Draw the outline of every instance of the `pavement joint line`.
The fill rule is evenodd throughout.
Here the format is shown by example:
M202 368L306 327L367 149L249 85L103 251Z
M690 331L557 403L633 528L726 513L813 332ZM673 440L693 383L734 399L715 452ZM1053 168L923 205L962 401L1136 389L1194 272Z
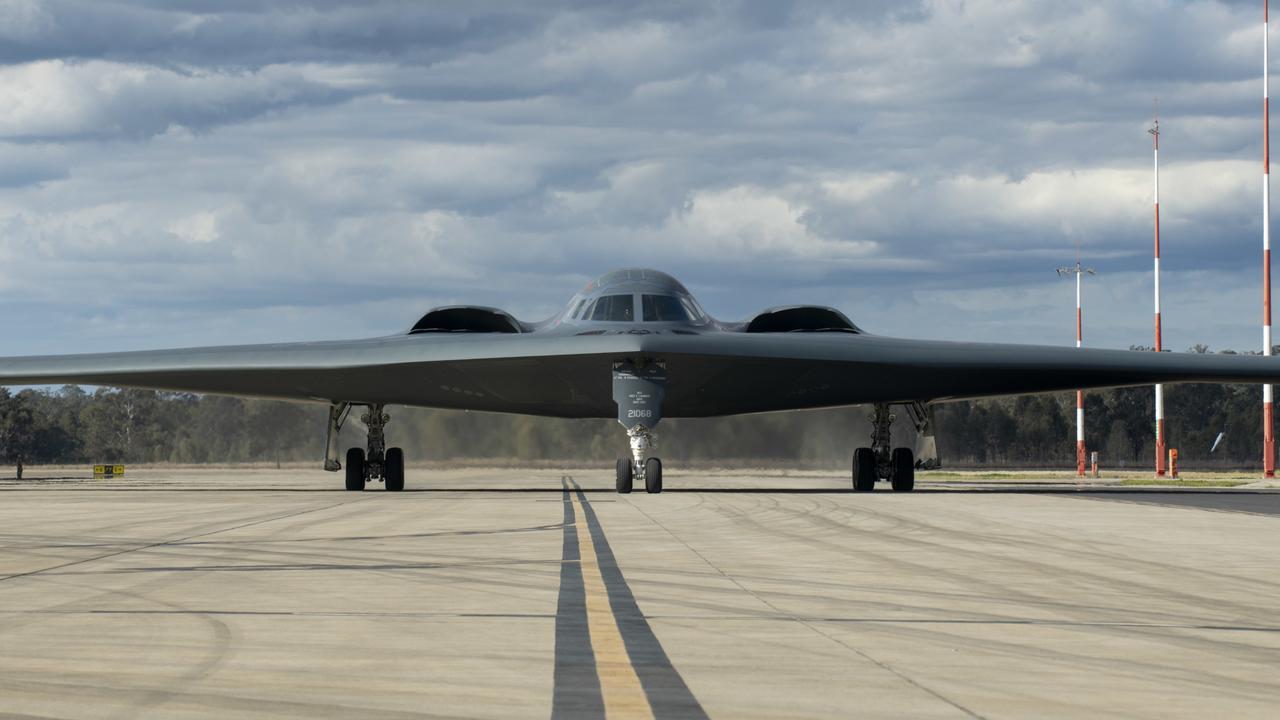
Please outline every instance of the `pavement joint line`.
M880 668L898 677L907 683L964 713L970 717L985 720L983 716L905 674L894 667L847 643L825 632L809 619L783 610L746 586L712 562L703 554L694 548L685 540L677 535L664 524L636 503L628 501L631 506L699 558L709 567L743 591L779 615L808 629L826 639L856 654Z
M753 614L717 615L645 614L646 620L679 620L722 621L757 620L767 621L902 625L1018 625L1056 627L1102 627L1272 633L1280 633L1280 627L1263 627L1220 624L1194 624L1087 621L1004 619L914 619L796 616L784 614L757 615ZM93 609L87 610L0 610L0 615L205 615L331 617L442 618L547 619L557 617L552 613L417 612L224 610L197 609L183 610Z
M110 558L129 553L180 543L193 539L258 525L351 504L360 500L349 500L323 506L273 516L201 533L144 544L88 558L84 558L56 565L0 577L0 582L27 577Z
M318 563L218 565L202 565L182 566L162 565L139 567L127 567L94 571L80 571L55 574L64 576L85 575L125 575L139 573L166 572L198 572L221 573L250 572L292 572L322 570L346 571L415 570L448 570L462 568L492 568L546 565L553 565L555 561L541 560L514 560L475 562L439 563Z
M275 611L190 609L176 610L96 609L87 610L0 610L0 615L188 615L275 616L331 617L443 618L548 619L556 616L549 613L509 613L393 612L331 611Z
M1056 627L1079 627L1202 630L1242 632L1280 633L1280 627L1235 625L1219 623L1189 624L1167 623L1151 623L1120 621L1081 621L1025 619L964 619L853 617L811 616L792 615L784 613L751 614L645 614L646 619L653 620L740 621L744 620L892 625L1013 625ZM25 611L8 611L18 613Z

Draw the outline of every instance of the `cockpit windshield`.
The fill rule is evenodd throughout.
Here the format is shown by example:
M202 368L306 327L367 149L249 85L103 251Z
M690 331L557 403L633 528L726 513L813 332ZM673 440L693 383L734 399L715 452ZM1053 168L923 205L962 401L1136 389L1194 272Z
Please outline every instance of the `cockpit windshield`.
M634 303L632 294L605 295L599 298L583 312L582 319L589 319L595 321L630 322L634 320Z
M669 295L660 295L644 294L642 298L642 319L646 322L662 322L666 321L685 322L689 320L687 312L677 297Z
M640 268L628 268L608 273L587 284L566 310L565 318L572 322L645 323L667 323L703 325L713 321L683 286L671 276L652 270Z
M705 316L692 299L686 296L644 294L642 298L642 318L644 322L700 322Z

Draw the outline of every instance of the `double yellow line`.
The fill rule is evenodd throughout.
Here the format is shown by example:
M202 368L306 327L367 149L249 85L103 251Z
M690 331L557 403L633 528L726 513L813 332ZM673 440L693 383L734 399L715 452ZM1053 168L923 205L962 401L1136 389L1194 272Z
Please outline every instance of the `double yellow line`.
M606 718L654 718L654 714L626 647L612 607L600 568L584 509L577 493L571 493L574 509L574 521L578 542L589 635L599 678Z

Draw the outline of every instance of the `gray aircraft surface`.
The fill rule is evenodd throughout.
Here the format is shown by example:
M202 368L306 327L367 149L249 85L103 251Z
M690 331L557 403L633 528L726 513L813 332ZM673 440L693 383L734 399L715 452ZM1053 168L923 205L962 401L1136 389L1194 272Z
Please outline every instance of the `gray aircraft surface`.
M975 397L1186 381L1263 383L1280 380L1280 361L1271 358L899 339L865 333L836 309L816 305L769 308L743 323L720 322L708 315L680 282L663 272L634 268L612 271L591 282L557 315L538 323L525 323L496 308L473 306L439 307L428 312L403 334L362 340L210 347L150 351L0 358L0 385L89 384L323 402L330 406L324 469L339 471L337 437L353 406L366 407L367 448L351 447L345 455L345 489L358 491L377 480L393 491L404 489L404 452L384 445L385 405L394 404L577 418L617 418L628 434L631 452L616 464L617 491L630 492L635 482L654 493L662 490L662 462L653 455L653 430L662 417L702 417L865 404L874 406L872 443L853 452L852 483L856 491L874 490L876 480L889 481L896 492L912 490L916 468L937 465L929 407L934 402ZM891 405L904 405L917 431L916 449L891 446Z

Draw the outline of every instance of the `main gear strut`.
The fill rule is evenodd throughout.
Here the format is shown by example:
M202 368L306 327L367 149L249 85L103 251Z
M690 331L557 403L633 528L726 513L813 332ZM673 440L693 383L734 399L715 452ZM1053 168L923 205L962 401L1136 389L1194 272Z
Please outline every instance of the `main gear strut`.
M345 486L347 490L356 491L363 490L366 484L376 480L384 483L385 488L390 491L401 491L404 486L404 461L402 448L386 448L385 428L390 419L382 403L366 404L367 411L358 417L366 431L366 448L353 447L348 449L346 456ZM345 467L336 459L340 431L350 415L352 403L340 402L331 405L328 422L324 470L337 471Z
M367 430L367 446L365 460L365 468L366 482L374 480L382 480L385 476L386 453L385 438L385 427L390 418L388 414L384 412L384 405L380 404L368 405L368 411L360 416L360 420Z
M896 415L890 412L890 406L886 404L875 404L872 412L868 417L872 424L871 443L871 448L874 453L878 479L888 479L891 475L891 424L897 420Z
M896 418L887 403L877 403L869 417L872 424L871 447L861 447L855 450L853 457L852 478L855 491L872 491L877 480L890 480L895 491L911 491L914 487L914 457L911 449L906 447L892 448L891 435L891 426Z

